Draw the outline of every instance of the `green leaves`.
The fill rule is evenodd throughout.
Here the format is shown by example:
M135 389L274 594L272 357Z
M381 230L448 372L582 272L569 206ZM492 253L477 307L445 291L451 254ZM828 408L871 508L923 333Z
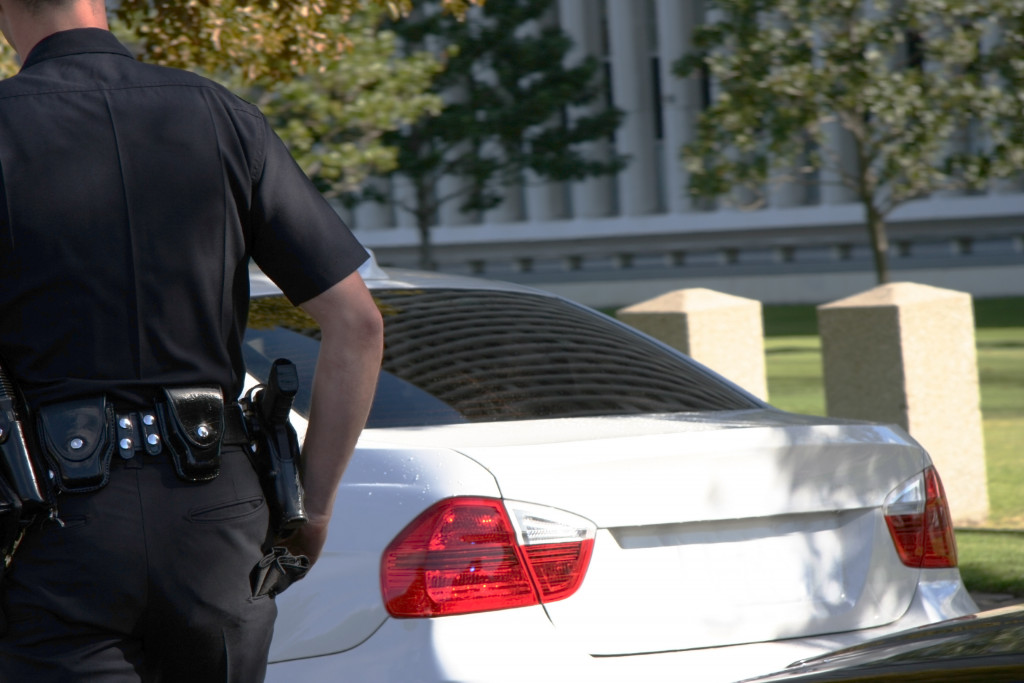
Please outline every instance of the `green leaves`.
M10 45L4 40L0 40L0 79L15 75L20 68L16 53Z
M412 7L411 0L219 0L122 0L112 13L118 23L138 37L144 61L212 73L235 72L249 84L266 85L321 70L351 49L354 43L343 27L353 15L384 11L395 17L408 13ZM463 15L471 0L444 0L444 7L458 16Z
M594 106L603 96L599 65L593 58L569 66L565 64L571 41L559 30L545 26L545 14L553 8L553 0L489 0L471 21L461 22L428 6L422 12L394 23L393 28L407 49L433 49L446 55L446 68L434 77L431 92L445 97L446 105L437 117L425 117L386 136L387 142L399 150L398 167L391 175L411 184L412 191L390 200L396 208L413 213L422 236L421 264L431 268L429 232L442 205L456 201L462 211L484 211L502 202L506 184L519 185L528 171L541 179L566 180L614 172L622 166L623 159L589 159L579 150L582 142L609 139L623 115L617 110ZM570 118L569 108L586 107L586 114L576 109ZM441 186L442 178L458 181Z
M376 14L352 14L342 27L338 17L323 22L328 30L345 31L350 47L344 58L328 62L323 68L300 79L282 82L269 89L247 88L243 78L236 77L231 85L257 102L290 148L300 165L327 197L337 197L356 191L371 174L388 172L396 167L398 151L384 144L383 135L427 115L436 115L441 109L440 97L427 91L431 80L442 68L442 64L429 54L417 53L401 58L396 58L396 36L392 31L378 31Z
M848 0L709 0L711 22L695 31L696 50L675 65L679 76L708 73L714 100L699 121L696 140L682 151L694 194L723 196L740 184L763 198L767 180L787 173L794 182L820 182L820 178L834 178L854 190L865 204L866 215L881 219L903 202L945 189L979 187L992 178L1020 171L1024 154L1024 130L1021 88L1024 83L1024 0L903 0L899 2ZM834 149L837 124L852 141L852 157L841 158ZM826 170L824 174L792 173L794 168Z
M994 139L1008 140L1005 127L1020 110L1019 89L994 85L993 77L1007 84L1019 83L1024 70L1024 45L1020 41L1020 1L909 0L896 4L876 2L874 11L860 11L861 2L806 3L795 0L732 0L712 3L722 9L724 19L699 30L696 42L702 51L681 61L677 69L682 76L706 67L718 96L705 114L698 141L684 152L688 158L722 157L729 148L743 152L743 165L761 165L768 171L788 167L804 153L805 141L824 146L821 122L836 119L854 138L864 165L843 179L849 184L889 188L892 200L882 207L887 213L896 203L945 187L975 184L980 167L975 158L972 178L945 172L964 164L948 165L950 136L957 130L982 127ZM1015 22L1016 35L1007 34L989 56L981 50L992 33ZM733 161L731 174L749 175L754 169L737 169ZM973 156L991 151L974 149ZM702 164L708 173L715 165Z
M143 61L198 71L220 81L262 107L305 171L328 197L352 192L371 174L394 169L398 151L383 144L383 134L440 110L440 97L425 91L443 65L430 54L418 53L396 59L396 35L378 30L382 16L398 18L412 10L411 0L236 0L172 2L168 0L123 0L109 14L114 31L137 50ZM13 75L19 69L12 50L5 43L0 46L0 76ZM443 0L441 8L453 22L464 16L470 0Z

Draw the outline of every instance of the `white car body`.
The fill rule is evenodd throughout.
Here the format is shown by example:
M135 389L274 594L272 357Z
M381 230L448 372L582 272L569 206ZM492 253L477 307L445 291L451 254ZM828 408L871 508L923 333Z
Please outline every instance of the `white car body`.
M793 661L892 632L977 611L955 568L917 569L901 563L884 516L895 492L932 464L926 452L898 427L792 415L768 407L736 411L557 418L412 427L365 429L341 485L327 547L310 575L277 598L279 610L267 679L272 682L315 681L732 681L782 668ZM468 496L498 499L511 511L521 504L570 513L592 524L593 552L582 585L566 599L507 609L423 618L395 618L382 595L382 559L392 541L423 511L442 500ZM422 288L425 282L461 287L505 285L418 275L410 280L367 277L376 289Z

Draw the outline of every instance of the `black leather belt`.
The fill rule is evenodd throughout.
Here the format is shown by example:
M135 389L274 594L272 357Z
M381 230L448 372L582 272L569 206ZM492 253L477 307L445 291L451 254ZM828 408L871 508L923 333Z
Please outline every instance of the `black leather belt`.
M154 456L162 453L165 436L162 432L156 410L145 410L117 413L115 422L117 447L118 453L122 459L129 460L137 453L143 452ZM224 417L225 422L224 445L248 445L250 441L240 406L236 403L225 406Z

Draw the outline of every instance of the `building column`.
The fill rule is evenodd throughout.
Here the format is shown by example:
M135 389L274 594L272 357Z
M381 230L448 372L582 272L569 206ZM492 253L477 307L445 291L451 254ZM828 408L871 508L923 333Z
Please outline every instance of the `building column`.
M507 185L500 188L503 199L501 203L495 207L484 212L483 219L485 223L505 223L518 222L523 219L523 189L521 185Z
M390 207L375 201L363 201L356 206L352 213L354 228L361 230L388 228L393 226ZM383 193L387 193L388 187L386 179L380 178L369 178L367 183Z
M493 208L483 212L483 223L508 223L522 221L523 213L522 207L523 201L521 180L515 184L502 186L493 188L502 196L502 202ZM499 143L495 141L484 141L482 152L485 158L504 158L504 151ZM491 87L499 86L497 75L491 66L475 71L481 81Z
M436 191L437 199L442 201L438 208L436 220L439 226L455 226L476 223L479 219L478 215L462 212L459 208L466 197L461 193L469 182L466 178L445 174L437 180ZM464 90L460 87L453 87L441 94L446 103L454 103L466 100ZM449 154L452 158L468 152L470 145L465 142L461 142Z
M331 199L327 201L346 225L353 229L355 221L352 211L343 205L336 199Z
M786 208L805 205L807 194L806 182L800 171L805 162L802 152L795 158L793 163L787 166L776 168L770 167L764 189L764 194L767 208ZM783 29L787 28L785 20L778 16L768 15L762 17L760 21L763 28L768 29L776 28Z
M541 178L530 169L525 169L523 180L523 205L524 219L528 221L547 221L565 217L566 213L565 196L565 188L563 183ZM539 21L532 21L520 27L516 34L522 37L538 37L543 29L558 26L558 16L553 4Z
M404 209L399 205L415 206L415 189L411 181L406 175L396 174L391 177L391 192L394 199L394 226L399 227L416 227L417 221L414 214Z
M684 79L675 75L673 69L674 63L693 49L692 32L703 20L703 0L658 0L655 5L662 98L661 104L663 124L664 168L667 210L672 213L688 212L694 208L689 189L689 179L681 158L681 149L693 140L698 119L704 107L702 75L695 73Z
M819 193L819 203L823 205L832 205L856 202L856 195L853 189L842 182L843 175L851 177L857 172L856 148L854 140L850 132L846 130L834 115L830 119L821 121L822 135L822 146L818 151L821 159L818 173ZM828 38L817 31L814 38L815 52L819 51ZM820 59L817 54L814 59L820 63Z
M856 172L857 164L855 142L851 134L836 121L828 121L822 125L824 136L824 147L821 151L822 167L819 172L821 203L830 205L856 202L854 189L842 183L843 176L852 177Z
M439 206L437 220L439 226L454 226L471 224L478 222L479 215L459 211L465 196L459 195L445 201ZM440 198L448 197L457 193L467 185L467 180L454 176L444 175L437 182L437 193Z
M626 112L625 120L616 132L615 141L618 153L629 156L629 164L618 176L618 193L620 214L630 216L654 213L658 210L653 89L653 82L646 15L641 4L616 0L605 0L608 15L609 55L611 62L611 80L614 104Z
M457 194L468 184L466 180L457 176L443 175L437 182L435 190L437 200L447 199L437 207L436 227L466 225L478 222L480 216L459 211L464 197ZM442 99L446 104L465 102L466 96L464 88L458 85L450 87L441 93ZM442 39L436 36L428 36L425 42L427 49L435 55L442 55L448 46ZM425 15L430 16L441 11L440 6L428 3L413 8L414 13L422 11ZM466 21L482 21L482 9L478 6L473 6L468 9ZM464 153L470 146L465 143L461 143L450 156Z
M989 183L989 193L998 195L1024 192L1024 172L1019 171L1013 175L993 180ZM989 27L982 39L981 49L985 53L990 53L1003 39L1003 27L996 25ZM1004 90L1007 86L1005 81L993 73L989 78L988 85L994 85ZM983 142L991 148L993 141L988 139Z
M532 222L541 222L565 218L567 214L565 186L561 183L539 178L533 171L527 170L525 174L525 219Z
M573 40L573 46L566 56L566 65L578 63L590 55L599 58L602 54L602 34L600 14L594 0L558 0L559 21L562 29ZM593 218L609 216L613 212L614 176L598 176L570 183L571 216L577 218ZM581 144L581 152L586 158L609 159L611 147L610 141L604 140ZM591 104L584 107L571 107L567 115L573 120L596 113L600 105Z

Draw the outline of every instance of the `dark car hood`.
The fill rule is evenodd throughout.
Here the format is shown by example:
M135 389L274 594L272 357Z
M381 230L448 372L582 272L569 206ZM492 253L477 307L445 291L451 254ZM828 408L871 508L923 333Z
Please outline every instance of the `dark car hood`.
M939 682L966 681L1024 681L1024 605L1015 605L947 621L897 634L796 663L783 671L749 680L754 681L866 681L870 680Z

